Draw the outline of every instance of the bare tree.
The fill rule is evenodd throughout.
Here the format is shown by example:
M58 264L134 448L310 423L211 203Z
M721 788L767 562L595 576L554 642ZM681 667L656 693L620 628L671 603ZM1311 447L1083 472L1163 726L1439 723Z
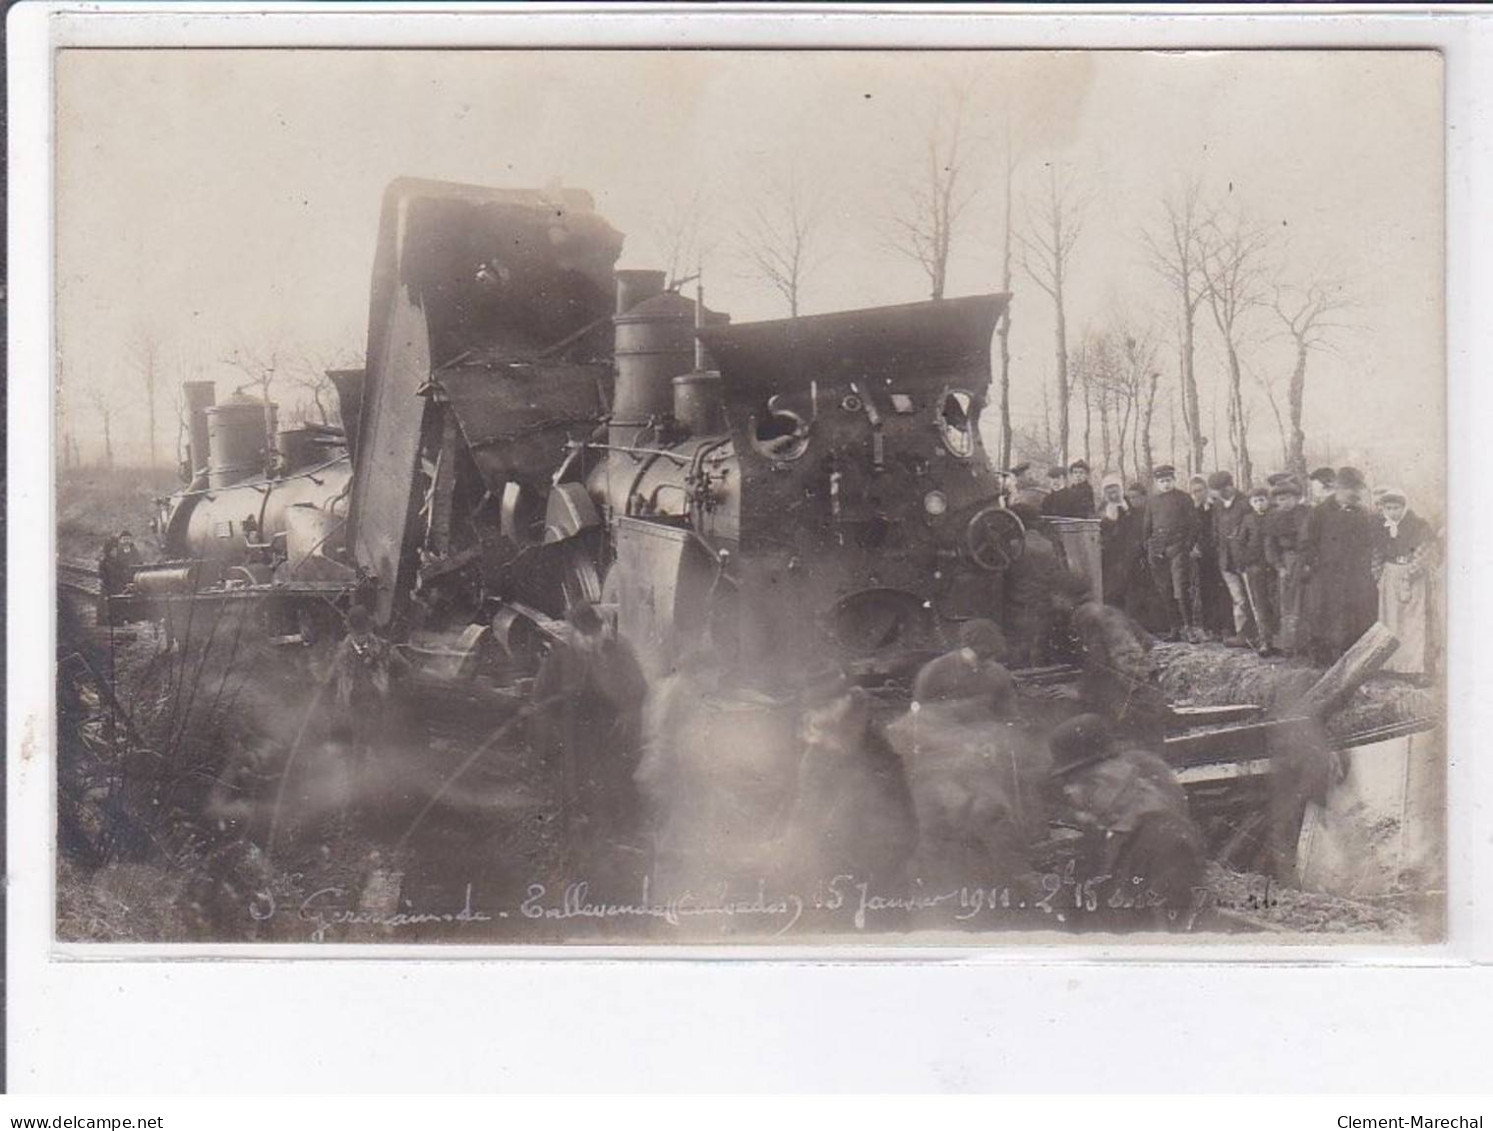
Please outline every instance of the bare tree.
M667 278L667 289L676 290L695 275L705 254L706 196L704 188L697 184L688 188L677 188L662 200L652 218L651 233Z
M1199 186L1195 181L1181 192L1163 201L1163 218L1158 231L1142 231L1142 237L1152 268L1173 292L1176 301L1179 354L1179 384L1181 413L1190 448L1189 471L1197 474L1205 468L1206 438L1203 431L1195 366L1195 329L1197 312L1207 293L1199 237L1202 221Z
M1062 175L1054 162L1047 162L1046 188L1035 202L1029 202L1029 221L1017 238L1024 272L1053 300L1056 314L1055 343L1056 372L1055 377L1058 418L1058 443L1061 461L1068 462L1070 385L1068 370L1065 289L1070 261L1081 231L1086 200L1069 177Z
M1249 412L1243 396L1240 354L1245 328L1245 320L1250 310L1261 304L1265 296L1266 265L1264 258L1270 246L1270 234L1237 211L1218 213L1207 219L1200 232L1201 263L1207 301L1224 345L1228 369L1227 419L1236 472L1243 486L1250 484L1253 471L1248 439Z
M962 216L975 193L962 169L967 156L962 146L970 95L967 85L951 88L936 108L924 139L924 152L919 172L905 183L891 219L890 245L894 251L918 263L928 277L931 299L943 299L955 232Z
M112 395L113 391L111 386L92 384L86 390L87 397L99 415L103 431L104 449L104 466L112 469L114 465L114 455L112 445L112 424L116 406Z
M157 466L157 393L160 364L160 351L155 334L148 328L141 328L136 334L129 348L130 360L141 380L147 414L147 435L148 465L153 471Z
M806 185L796 165L769 183L746 209L746 218L738 234L741 249L753 272L781 295L789 307L790 317L799 317L804 282L815 266L824 212L824 194Z
M239 346L223 361L244 374L258 391L264 406L265 436L265 451L267 460L274 447L275 418L272 389L281 369L281 351L277 346L266 349L243 346Z
M296 407L297 417L304 422L314 422L326 426L342 425L335 386L328 375L329 371L358 368L363 364L361 352L349 349L318 352L304 352L291 358L284 364L284 375L290 384L302 393L302 403Z
M1000 432L1000 465L1008 468L1011 462L1012 430L1010 399L1010 345L1013 229L1012 225L1013 209L1015 157L1013 143L1010 99L1008 95L1004 117L1003 164L1004 168L1002 270L1001 290L1008 297L997 326L1000 364L999 392Z
M1352 305L1342 283L1318 282L1299 290L1276 284L1271 306L1295 346L1294 364L1288 388L1290 426L1285 458L1287 468L1303 476L1307 473L1306 442L1303 420L1307 367L1310 354L1316 350L1331 348L1330 335L1347 327L1333 316Z

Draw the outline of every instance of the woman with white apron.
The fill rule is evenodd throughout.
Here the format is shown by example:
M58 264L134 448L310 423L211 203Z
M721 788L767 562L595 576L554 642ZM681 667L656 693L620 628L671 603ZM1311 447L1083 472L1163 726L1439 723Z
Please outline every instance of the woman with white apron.
M1390 657L1382 670L1417 677L1428 677L1432 670L1432 612L1431 587L1435 557L1435 539L1429 524L1408 508L1404 492L1390 488L1379 498L1382 524L1376 536L1375 555L1379 587L1379 619L1400 641L1399 647Z

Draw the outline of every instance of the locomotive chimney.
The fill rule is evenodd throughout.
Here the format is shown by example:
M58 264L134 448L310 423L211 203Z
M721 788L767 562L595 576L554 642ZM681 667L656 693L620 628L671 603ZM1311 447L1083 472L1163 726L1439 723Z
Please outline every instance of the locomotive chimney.
M189 466L188 481L190 489L201 489L207 485L206 472L211 458L206 411L215 405L215 384L210 381L195 380L182 383L183 398L188 415L189 441L188 462Z
M617 273L618 313L614 318L616 382L613 399L614 434L636 435L639 427L651 420L661 420L673 414L672 378L691 370L694 357L694 303L676 292L663 290L663 271L625 271Z
M662 294L665 288L666 272L659 270L620 270L615 273L617 305L615 313L619 315L627 313L631 308L648 299Z

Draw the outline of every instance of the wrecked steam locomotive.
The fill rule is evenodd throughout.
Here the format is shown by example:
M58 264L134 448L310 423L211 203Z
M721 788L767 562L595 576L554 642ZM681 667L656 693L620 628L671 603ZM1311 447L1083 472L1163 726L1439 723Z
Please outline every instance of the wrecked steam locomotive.
M387 632L457 674L478 671L491 656L531 663L577 601L596 602L612 614L651 678L667 672L686 648L702 644L773 681L788 683L824 657L872 666L943 645L959 620L1003 616L1002 572L1022 553L1022 524L1002 506L978 427L990 377L990 340L1008 296L987 295L740 325L671 288L660 271L615 271L623 240L580 191L506 191L401 179L385 195L373 282L365 371L334 373L345 430L274 428L274 406L239 395L215 405L211 385L189 384L190 483L162 507L163 563L138 571L133 588L110 601L117 618L172 616L200 601L257 600L268 612L278 639L306 642L335 627L339 609L364 602ZM1097 583L1097 531L1078 521L1060 534Z

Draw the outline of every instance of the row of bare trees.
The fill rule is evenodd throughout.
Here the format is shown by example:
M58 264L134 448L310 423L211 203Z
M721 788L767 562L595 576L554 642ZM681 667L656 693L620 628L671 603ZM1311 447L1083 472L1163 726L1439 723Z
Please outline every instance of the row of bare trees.
M160 413L163 383L169 381L177 427L175 446L180 459L188 428L181 382L207 375L203 366L174 353L154 331L139 331L124 355L124 365L114 380L94 380L78 390L95 418L102 447L97 456L104 467L114 467L116 461L115 436L123 413L131 406L143 404L146 419L144 441L147 468L160 468ZM269 402L279 396L287 401L280 426L309 423L333 426L340 424L335 389L327 375L329 369L356 367L359 363L355 351L316 351L239 345L222 358L217 369L234 373L242 380L219 383L239 388ZM60 438L63 467L81 466L82 454L72 414L63 412L64 428Z

